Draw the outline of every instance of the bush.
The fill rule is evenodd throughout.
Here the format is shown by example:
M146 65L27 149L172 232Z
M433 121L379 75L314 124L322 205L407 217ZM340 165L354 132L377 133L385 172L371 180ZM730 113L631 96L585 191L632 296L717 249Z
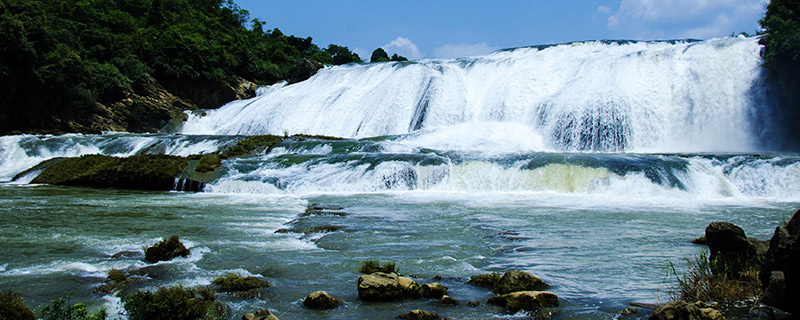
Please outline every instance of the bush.
M168 288L160 287L156 292L140 291L122 298L122 302L130 320L184 320L207 319L227 319L227 311L224 305L215 301L213 293L206 289L190 289L180 286Z
M162 241L151 247L150 247L145 250L145 262L154 263L161 261L167 261L177 257L187 257L191 252L182 244L177 236L174 235L169 238Z
M370 260L362 262L359 272L365 274L371 274L376 272L391 273L396 273L397 271L395 267L395 263L387 263L381 266L378 261Z
M755 302L761 293L760 283L758 277L758 266L752 266L740 274L741 280L732 279L724 272L712 273L712 267L715 263L710 262L706 252L702 252L692 260L687 258L688 270L683 276L679 276L671 264L672 273L678 282L676 287L669 293L672 300L692 302L700 301L705 302L718 302L724 306L730 307L739 302L750 300Z
M87 305L84 303L78 303L71 306L68 304L69 296L67 295L55 300L42 311L43 319L46 320L102 320L106 319L107 314L104 308L100 309L97 314L89 315L86 309Z
M25 304L21 297L16 293L9 290L4 293L0 293L0 319L7 320L35 320L36 318L29 308Z

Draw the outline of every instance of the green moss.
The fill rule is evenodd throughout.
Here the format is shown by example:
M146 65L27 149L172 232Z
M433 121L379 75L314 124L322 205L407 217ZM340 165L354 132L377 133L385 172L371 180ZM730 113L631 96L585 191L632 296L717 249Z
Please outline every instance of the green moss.
M95 315L89 315L86 303L77 303L73 305L68 304L69 296L67 295L55 300L42 311L43 319L46 320L102 320L106 319L107 314L104 308L101 308Z
M195 170L200 173L204 173L209 172L214 170L221 165L221 160L219 156L215 154L207 154L209 155L204 155L200 158Z
M30 309L26 305L20 296L16 293L9 290L4 293L0 293L0 319L36 320L36 318Z
M226 159L231 157L235 157L251 155L257 152L262 151L268 152L276 145L283 141L283 138L275 135L264 135L260 136L249 136L240 141L235 145L222 152L219 156L222 159Z
M191 289L178 286L169 288L161 287L155 292L141 291L122 298L122 302L130 320L184 320L207 319L227 319L227 311L224 305L218 302L214 301L215 297L208 289Z
M72 158L64 159L46 168L33 182L59 185L146 190L172 190L175 180L188 165L186 158L166 155L137 155L127 158L119 158L101 155L85 155L78 158Z
M312 139L331 140L337 141L346 139L339 137L321 135L295 134L297 135L293 135L290 137L294 138L299 141L303 141L307 139Z
M179 256L184 257L188 256L190 252L180 241L178 237L173 235L169 238L162 241L153 246L146 249L145 252L145 262L154 263L161 261L167 261Z
M363 261L359 269L359 272L365 274L371 274L377 272L390 273L397 272L395 265L395 263L387 263L381 266L379 262L374 260L369 260L367 261Z
M240 292L246 292L251 290L269 287L269 282L266 281L259 278L250 276L244 277L238 274L233 273L229 273L217 278L212 281L213 284L218 286L220 291L229 293Z
M94 288L93 287L93 292L101 293L106 294L110 294L118 290L123 290L130 284L136 280L136 278L130 278L128 273L124 271L116 269L111 269L108 273L105 283Z
M500 282L501 277L498 273L494 272L493 273L474 276L466 283L470 285L491 289L494 289L496 285Z

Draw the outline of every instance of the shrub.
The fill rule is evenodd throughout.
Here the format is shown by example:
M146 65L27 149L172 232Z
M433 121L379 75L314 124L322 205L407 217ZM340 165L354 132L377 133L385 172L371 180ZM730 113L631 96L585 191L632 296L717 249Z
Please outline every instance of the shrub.
M224 305L215 301L213 293L206 289L191 289L179 286L170 288L160 287L156 292L140 291L122 298L122 302L130 320L184 320L207 319L227 319L227 311Z
M42 311L43 319L46 320L102 320L106 319L107 314L104 308L100 309L97 314L89 315L86 309L87 305L84 303L78 303L70 306L68 303L69 299L68 295L55 300Z
M753 265L740 274L740 279L732 279L724 272L712 273L712 267L714 263L710 261L706 252L702 252L692 260L687 257L688 271L683 276L679 276L672 265L670 265L673 274L677 281L677 285L670 293L670 299L691 302L699 301L706 302L718 302L724 306L732 306L736 303L749 300L755 301L761 294L760 283L758 279L758 267Z
M378 261L373 260L370 260L362 262L359 272L365 274L371 274L376 272L391 273L396 273L397 271L395 267L395 263L387 263L381 266Z
M179 240L178 236L174 235L145 250L145 262L154 263L161 261L167 261L179 256L184 257L188 256L190 252Z
M7 319L32 320L36 319L34 315L31 311L25 304L21 297L16 293L9 290L4 293L0 293L0 319Z
M244 277L238 274L233 273L229 273L217 278L212 281L213 284L218 286L220 291L228 293L238 297L251 298L259 297L261 293L260 289L263 288L269 287L269 282L259 278L250 276Z

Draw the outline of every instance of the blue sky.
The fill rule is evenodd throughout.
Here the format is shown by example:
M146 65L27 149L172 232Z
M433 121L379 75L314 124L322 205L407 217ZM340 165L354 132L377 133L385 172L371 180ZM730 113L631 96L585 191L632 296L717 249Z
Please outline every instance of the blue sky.
M304 37L311 36L317 45L324 47L331 43L347 46L367 61L374 48L383 47L389 54L397 53L411 59L446 58L484 54L502 48L585 40L612 39L630 39L645 40L689 38L704 39L727 36L744 31L752 34L759 29L757 21L763 16L768 0L512 0L487 1L467 0L456 1L418 0L395 1L305 0L234 0L240 7L249 11L251 17L265 21L267 30L277 27L284 33Z

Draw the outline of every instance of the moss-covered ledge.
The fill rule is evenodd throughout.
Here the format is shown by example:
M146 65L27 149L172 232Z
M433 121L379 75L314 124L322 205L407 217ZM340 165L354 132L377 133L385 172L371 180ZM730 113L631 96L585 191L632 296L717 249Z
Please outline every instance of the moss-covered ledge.
M40 175L31 182L57 185L144 190L172 190L176 179L189 165L189 161L184 157L165 155L136 155L126 158L122 158L100 155L85 155L80 157L61 159L44 169Z

